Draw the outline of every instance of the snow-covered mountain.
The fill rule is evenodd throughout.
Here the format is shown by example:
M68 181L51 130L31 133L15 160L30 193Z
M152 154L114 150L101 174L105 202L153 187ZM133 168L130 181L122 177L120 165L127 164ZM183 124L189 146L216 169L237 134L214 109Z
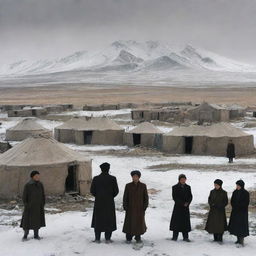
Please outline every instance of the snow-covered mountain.
M14 63L0 67L0 76L11 75L18 75L43 74L70 71L110 72L108 71L125 72L134 71L138 72L159 71L168 72L166 71L185 70L223 71L228 72L256 72L256 68L250 65L238 62L233 60L202 49L195 48L190 45L186 45L183 47L175 47L171 44L157 41L153 41L139 42L131 40L125 41L122 40L114 42L102 50L94 52L84 51L75 52L74 54L60 58L51 60L45 59L35 61L19 60Z

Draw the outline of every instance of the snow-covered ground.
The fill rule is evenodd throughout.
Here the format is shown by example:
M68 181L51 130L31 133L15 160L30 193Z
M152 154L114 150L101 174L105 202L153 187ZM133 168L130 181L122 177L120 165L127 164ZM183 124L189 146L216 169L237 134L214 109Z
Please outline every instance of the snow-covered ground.
M93 152L98 151L106 151L110 150L115 151L124 150L128 149L128 146L111 146L113 145L108 146L100 145L83 145L69 144L65 144L72 149L79 151L89 151Z
M118 115L129 114L131 113L131 109L121 109L119 110L113 110L95 111L81 111L63 112L58 114L60 115L64 115L81 116L87 116L100 117L107 116L112 117Z
M114 243L109 245L103 243L99 245L92 243L94 232L90 227L92 215L92 208L86 208L81 212L75 211L56 213L57 209L47 206L47 210L52 213L46 215L47 227L40 230L43 239L39 242L31 239L27 242L21 242L22 229L12 224L20 220L22 211L17 207L11 211L0 209L0 256L30 256L34 255L43 256L99 255L103 253L107 255L116 255L181 256L185 255L198 256L230 256L234 254L241 256L253 255L256 250L256 232L255 227L256 217L255 213L250 213L250 226L251 236L246 239L246 247L237 249L234 244L235 238L226 232L224 236L224 244L220 245L212 242L212 236L203 230L203 225L205 217L207 200L209 192L213 186L213 182L217 177L224 181L224 188L230 197L237 180L242 178L249 190L256 190L256 171L248 165L256 165L256 158L246 158L236 159L234 165L229 165L225 157L201 156L164 156L160 155L138 156L130 156L125 154L135 149L130 149L126 146L76 145L67 143L67 146L84 154L88 154L93 160L93 176L100 173L99 165L106 161L111 163L111 173L117 177L120 192L116 199L117 219L118 229L113 235ZM125 235L121 232L124 219L124 213L122 209L122 198L125 184L131 180L130 173L134 168L142 171L142 182L146 183L149 191L155 191L150 196L150 206L146 213L147 233L143 235L144 247L138 251L134 251L131 245L125 244ZM182 241L174 242L170 240L171 236L169 229L169 223L173 206L173 201L171 195L171 187L177 182L177 178L180 173L186 174L193 193L193 200L191 206L191 218L193 230L190 235L192 243L186 243ZM4 135L6 129L14 126L22 118L14 118L9 121L3 121L0 130L0 137ZM37 121L46 128L52 129L62 122L44 120ZM256 128L242 129L256 137ZM166 133L173 128L162 126L157 126ZM229 171L224 171L216 167L223 166ZM243 124L237 123L234 125L243 128ZM111 116L118 111L108 111ZM134 125L125 126L129 131ZM109 154L101 154L102 150Z
M167 133L173 130L173 128L165 126L157 126L155 127L159 128L162 132ZM125 130L127 132L135 128L137 126L133 125L121 125Z
M239 256L254 255L256 248L256 234L255 230L251 230L252 236L246 238L246 246L243 248L236 248L234 244L235 238L226 233L224 237L224 244L220 245L212 242L212 237L201 228L195 227L203 223L203 218L196 214L203 214L206 212L202 204L207 204L207 199L209 192L213 186L213 181L217 178L223 179L224 183L223 188L228 191L229 198L235 186L235 181L241 178L245 181L247 189L256 189L256 172L246 172L241 167L241 171L232 171L232 166L229 172L203 170L199 171L188 169L182 169L163 171L155 169L149 169L148 167L172 162L181 163L186 163L205 164L213 166L217 164L226 164L226 158L210 157L176 157L164 158L160 156L136 157L117 157L114 155L102 156L92 152L91 156L93 159L93 176L100 173L99 165L106 161L111 163L111 174L116 176L119 184L120 192L116 199L117 219L118 229L113 235L114 243L109 245L103 243L99 245L92 243L94 236L93 230L90 228L92 213L91 207L84 212L68 212L46 215L47 227L41 229L42 241L36 241L32 239L27 242L21 242L22 230L18 227L14 227L9 225L20 218L20 210L16 209L12 211L0 210L1 215L0 220L0 242L1 246L0 255L5 256L21 255L54 256L87 255L99 255L103 253L106 255L147 255L162 256L172 255L176 256L187 255L196 256L200 255L205 256L209 256L220 255L227 256L235 254ZM158 193L150 194L150 206L146 213L146 221L148 229L145 235L143 235L144 247L139 251L134 251L131 245L125 244L124 235L122 231L124 216L122 209L122 197L125 184L131 180L130 171L138 168L142 172L142 176L141 180L147 184L148 189L154 189ZM185 173L191 186L194 197L191 206L191 217L193 230L190 235L192 243L184 243L183 241L173 242L170 240L171 234L168 229L173 205L173 201L171 197L171 186L177 182L177 178L180 173ZM255 222L256 218L251 213L250 220ZM78 147L74 149L82 150ZM11 217L6 216L11 213Z
M7 113L1 113L0 111L0 118L7 118L8 117Z

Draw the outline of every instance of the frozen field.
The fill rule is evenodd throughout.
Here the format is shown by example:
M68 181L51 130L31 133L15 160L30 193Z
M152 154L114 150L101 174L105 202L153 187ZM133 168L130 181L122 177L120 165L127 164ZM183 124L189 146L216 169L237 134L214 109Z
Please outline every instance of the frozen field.
M256 216L255 211L250 212L250 228L251 236L245 239L246 244L245 248L238 248L234 245L235 237L231 236L226 232L224 236L224 245L212 243L212 237L204 229L204 223L207 216L207 200L209 192L213 186L213 182L217 177L224 181L223 188L228 191L229 199L235 187L235 182L241 178L245 181L247 189L256 191L256 158L238 158L233 165L229 165L226 158L222 157L196 156L168 156L145 151L143 155L136 154L136 149L131 149L126 146L79 146L69 143L69 147L93 158L93 175L98 175L100 171L98 166L105 161L111 163L111 174L117 176L120 192L116 199L117 221L118 229L113 235L114 244L107 245L103 242L99 245L92 243L94 232L90 227L92 215L92 208L84 206L84 211L68 211L60 213L55 213L57 209L47 205L48 212L46 216L47 227L41 230L42 241L36 241L31 239L27 242L21 242L23 231L17 225L20 221L22 209L14 205L12 210L0 209L0 256L30 256L34 255L43 256L99 255L103 253L107 255L126 255L179 256L183 255L200 256L213 256L217 255L228 256L235 254L239 256L253 255L256 250ZM125 184L131 181L130 170L139 169L142 173L142 182L146 182L150 196L150 205L146 213L147 232L143 236L144 246L140 251L135 251L132 245L125 244L125 237L122 231L124 216L122 208L122 197ZM173 201L171 195L171 187L177 182L177 178L180 173L186 174L193 193L193 200L191 206L191 218L193 230L190 235L192 242L188 244L181 241L175 242L171 241L171 233L169 229L169 223L173 206ZM0 130L0 136L3 140L6 129L14 126L20 119L14 118L9 121L3 121ZM49 129L53 129L62 122L40 120L39 123ZM256 128L243 129L256 137ZM158 127L167 133L172 128L163 126ZM123 126L129 130L134 126ZM237 123L236 126L242 127L242 123ZM107 114L113 115L111 111Z
M90 226L92 214L92 208L88 208L83 212L68 212L46 215L47 227L41 230L42 240L38 242L32 239L27 242L21 242L22 231L19 227L10 225L20 219L21 209L16 208L12 211L1 210L0 240L1 248L0 255L6 256L21 255L27 256L34 255L43 256L98 255L103 253L107 255L187 255L199 256L197 255L209 256L218 254L223 255L252 255L256 249L256 233L252 222L256 221L255 215L251 214L251 236L246 239L246 248L236 248L234 244L235 238L226 233L224 237L224 245L219 245L211 242L212 237L203 230L206 210L205 206L209 192L212 188L214 179L219 178L224 180L224 188L230 196L234 188L235 181L241 178L245 181L247 188L251 190L256 188L256 173L252 170L243 170L243 164L256 164L255 159L245 159L235 162L241 166L241 171L233 170L231 165L230 172L212 171L217 164L228 165L225 158L211 157L164 157L160 156L128 157L118 157L114 155L99 155L95 150L89 153L93 160L93 176L100 173L98 165L105 161L111 162L111 174L116 176L119 184L120 192L116 199L118 229L113 236L114 243L110 245L103 244L97 245L92 242L94 233ZM134 251L131 245L125 244L122 229L124 214L122 210L122 197L125 184L131 180L129 172L134 169L142 170L142 181L147 184L149 191L154 191L150 195L150 206L146 213L146 220L149 231L143 236L145 246L139 251ZM188 244L181 241L175 242L170 241L171 235L168 229L173 203L171 196L171 186L177 182L177 176L181 173L185 173L192 188L194 198L191 207L192 226L193 230L190 236L193 242ZM172 169L164 171L160 169L148 168L154 166L173 162L200 165L206 165L211 168L198 171L194 169ZM69 145L83 152L83 148Z

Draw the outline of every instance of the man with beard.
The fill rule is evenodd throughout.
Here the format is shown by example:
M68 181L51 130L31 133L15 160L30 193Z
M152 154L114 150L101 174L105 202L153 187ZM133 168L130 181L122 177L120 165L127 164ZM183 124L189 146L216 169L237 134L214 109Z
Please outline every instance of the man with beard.
M147 228L146 229L145 216L145 212L148 206L148 194L146 185L140 181L141 173L137 170L131 172L132 182L127 184L126 185L123 198L123 207L126 213L125 216L125 220L123 228L123 232L126 233L126 239L127 243L131 243L132 239L135 236L136 243L142 243L141 239L141 235L145 233Z
M110 243L113 241L111 240L112 232L117 229L116 224L116 220L115 205L114 198L118 195L119 191L116 178L109 174L110 164L108 163L104 163L100 165L102 173L99 175L94 177L92 183L90 191L95 198L94 208L93 213L92 223L91 227L94 228L95 234L95 242L100 243L101 236L101 232L105 232L105 237L106 243Z
M240 245L244 246L244 237L249 236L248 213L248 208L250 199L249 192L244 188L245 184L242 180L238 180L236 183L236 189L233 193L231 198L231 202L232 210L230 218L228 230L229 230L230 234L237 236L237 239L236 244L240 244Z
M227 192L222 189L223 180L217 179L214 182L214 188L210 193L209 198L208 196L208 201L210 208L206 225L205 230L209 232L207 233L213 234L214 238L214 241L217 242L222 243L223 239L223 234L226 229L227 231L227 223L226 218L225 207L227 206L228 202Z
M186 177L184 174L180 174L178 180L178 184L174 185L172 188L172 196L175 203L173 210L173 211L170 224L170 230L173 231L173 236L172 240L177 241L179 233L180 232L182 232L183 236L183 240L187 242L190 242L188 233L191 231L190 215L189 206L192 200L192 195L190 186L186 184Z
M40 181L40 173L35 170L30 173L31 180L25 185L22 198L24 205L24 210L22 218L20 227L22 227L24 231L23 241L27 241L29 232L30 229L34 230L34 239L40 240L39 233L38 235L40 227L45 227L45 215L44 210L45 200L45 196L43 184Z

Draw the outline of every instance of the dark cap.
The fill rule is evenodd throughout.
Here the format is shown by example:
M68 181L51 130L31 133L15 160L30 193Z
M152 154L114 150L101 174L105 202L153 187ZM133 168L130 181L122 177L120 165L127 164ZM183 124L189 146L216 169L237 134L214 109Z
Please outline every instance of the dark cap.
M183 178L187 179L185 175L184 174L180 174L178 178L179 181Z
M141 172L139 170L135 170L130 173L132 177L135 175L137 175L140 179L141 175Z
M110 164L106 162L105 162L101 164L100 167L102 172L108 172L110 168Z
M239 179L241 180L239 180L235 183L240 186L242 188L244 188L245 184L243 180Z
M214 182L214 184L216 184L220 186L222 186L223 182L222 180L218 179L217 178Z
M33 178L35 175L40 174L38 171L34 170L30 173L30 177Z

